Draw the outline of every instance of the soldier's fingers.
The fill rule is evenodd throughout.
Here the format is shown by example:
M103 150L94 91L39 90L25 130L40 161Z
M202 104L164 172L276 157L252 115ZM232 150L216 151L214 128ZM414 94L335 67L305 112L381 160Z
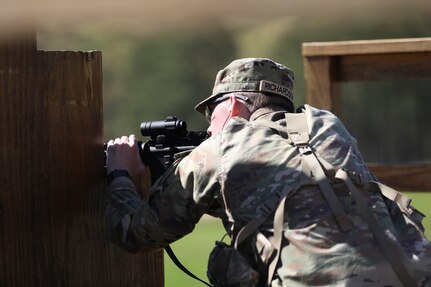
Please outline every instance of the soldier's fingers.
M110 146L114 144L114 141L112 139L108 141L107 146Z
M129 142L129 138L126 136L122 136L121 139L121 143L125 143Z
M132 133L129 137L129 143L132 144L136 142L137 140L135 135L133 134Z
M115 144L117 144L121 143L120 138L116 138L114 141Z

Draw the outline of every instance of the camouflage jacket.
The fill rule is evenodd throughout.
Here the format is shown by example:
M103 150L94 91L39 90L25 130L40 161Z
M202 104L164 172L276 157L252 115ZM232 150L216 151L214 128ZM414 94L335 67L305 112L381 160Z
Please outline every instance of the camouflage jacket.
M241 118L232 118L221 133L208 139L184 158L178 161L153 185L149 201L143 201L137 194L131 181L126 178L118 178L110 184L107 194L107 214L109 237L120 246L132 251L160 248L189 234L204 213L223 219L228 233L234 221L236 228L245 224L255 216L257 207L275 191L288 184L294 186L300 184L303 177L300 153L273 129L258 123L257 118L267 119L286 127L284 112L267 112L260 110L248 121ZM317 185L301 189L287 200L285 211L284 238L290 244L283 244L277 276L271 286L400 286L398 279L382 254L366 224L355 211L355 204L348 194L337 194L341 202L350 215L355 229L348 233L341 232ZM357 147L356 141L348 132L338 118L329 112L305 106L311 145L316 154L337 169L343 168L360 173L369 180L375 179L367 168ZM401 235L393 223L384 200L380 194L369 193L367 198L381 224L396 236ZM428 241L403 239L412 261L431 257L431 248ZM269 236L273 227L271 218L260 228ZM427 270L417 269L417 275L424 278L431 273L431 265L429 261ZM419 230L410 230L404 224L401 230L412 237Z

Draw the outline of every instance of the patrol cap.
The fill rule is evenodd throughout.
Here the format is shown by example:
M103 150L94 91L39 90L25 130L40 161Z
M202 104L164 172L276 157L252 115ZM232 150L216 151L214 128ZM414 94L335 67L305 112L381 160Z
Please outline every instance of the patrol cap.
M293 102L293 87L294 73L288 68L267 58L246 58L233 61L226 67L218 72L212 93L210 96L195 106L195 110L204 114L205 106L222 95L227 93L245 91L251 92L254 91L258 92L269 93L283 97Z

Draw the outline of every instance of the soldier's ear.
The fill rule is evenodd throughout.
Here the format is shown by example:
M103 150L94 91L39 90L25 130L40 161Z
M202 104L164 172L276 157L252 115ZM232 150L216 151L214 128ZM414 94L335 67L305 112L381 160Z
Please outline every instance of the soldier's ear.
M230 99L230 106L229 110L231 114L231 117L240 115L241 109L240 104L241 106L241 102L233 95L231 95L229 101Z

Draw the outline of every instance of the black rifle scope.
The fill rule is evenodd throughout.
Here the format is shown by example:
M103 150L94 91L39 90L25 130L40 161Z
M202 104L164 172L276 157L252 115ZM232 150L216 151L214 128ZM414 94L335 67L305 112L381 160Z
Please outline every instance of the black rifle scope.
M187 133L187 126L185 121L177 119L177 117L173 116L168 116L165 121L142 122L140 126L140 129L142 136L149 136L151 137L159 135L164 135L169 136L173 135L178 136L185 136Z

